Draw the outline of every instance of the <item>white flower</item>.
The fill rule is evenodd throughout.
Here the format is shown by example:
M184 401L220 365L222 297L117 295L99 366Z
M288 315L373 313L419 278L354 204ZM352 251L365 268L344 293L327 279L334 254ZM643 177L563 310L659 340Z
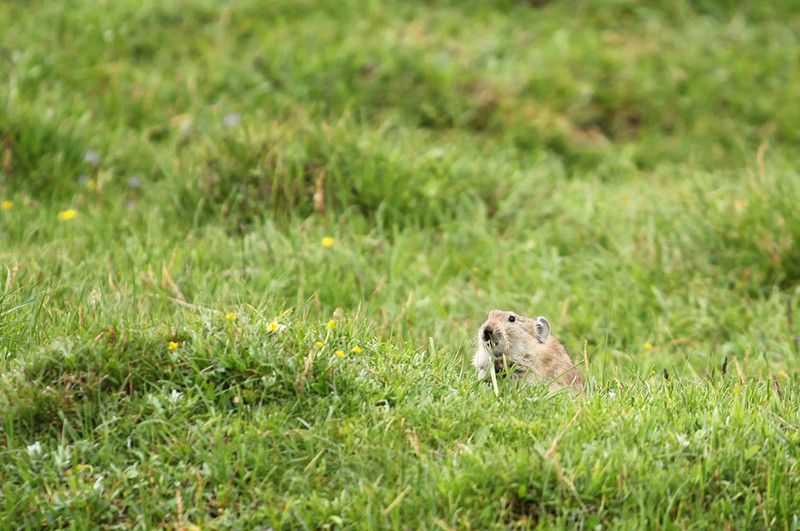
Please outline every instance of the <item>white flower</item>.
M181 392L178 391L173 389L169 397L168 398L169 403L173 405L177 403L181 398L183 396Z
M65 469L69 467L71 461L68 447L64 446L59 446L56 451L54 455L54 462L57 468L61 469Z
M33 444L27 446L27 452L30 458L37 458L41 456L43 452L42 444L38 441Z
M146 402L155 408L158 412L162 412L162 408L161 403L157 396L153 394L148 394L147 397Z

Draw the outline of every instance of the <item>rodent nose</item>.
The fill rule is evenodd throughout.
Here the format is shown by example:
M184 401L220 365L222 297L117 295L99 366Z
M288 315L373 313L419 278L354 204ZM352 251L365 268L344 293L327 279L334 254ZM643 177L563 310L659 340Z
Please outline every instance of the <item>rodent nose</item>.
M484 328L483 335L483 339L484 341L488 341L492 340L493 332L492 328L488 326Z

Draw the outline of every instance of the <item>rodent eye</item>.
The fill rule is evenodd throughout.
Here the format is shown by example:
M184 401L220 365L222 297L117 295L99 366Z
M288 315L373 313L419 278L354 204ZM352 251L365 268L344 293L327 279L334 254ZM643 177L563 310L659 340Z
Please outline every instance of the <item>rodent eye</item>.
M510 315L512 316L509 316L508 321L511 322L515 322L516 319L514 315Z

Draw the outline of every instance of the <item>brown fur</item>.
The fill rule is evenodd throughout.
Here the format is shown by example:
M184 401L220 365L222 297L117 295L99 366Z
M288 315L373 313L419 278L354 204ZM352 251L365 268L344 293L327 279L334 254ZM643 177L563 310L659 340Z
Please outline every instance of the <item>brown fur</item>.
M554 337L550 335L550 323L542 317L530 318L508 311L492 310L478 332L478 348L473 361L480 378L484 378L493 362L497 372L502 371L506 367L513 371L512 378L524 378L527 383L548 384L551 392L568 387L576 394L582 394L584 390L584 383L579 370L561 343Z

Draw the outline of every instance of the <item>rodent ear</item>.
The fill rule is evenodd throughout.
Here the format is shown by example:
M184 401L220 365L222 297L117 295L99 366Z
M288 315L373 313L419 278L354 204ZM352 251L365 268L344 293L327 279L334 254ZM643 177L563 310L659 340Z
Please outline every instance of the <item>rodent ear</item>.
M535 334L538 340L542 343L546 342L550 336L551 328L549 321L545 318L541 316L534 318L534 326Z

